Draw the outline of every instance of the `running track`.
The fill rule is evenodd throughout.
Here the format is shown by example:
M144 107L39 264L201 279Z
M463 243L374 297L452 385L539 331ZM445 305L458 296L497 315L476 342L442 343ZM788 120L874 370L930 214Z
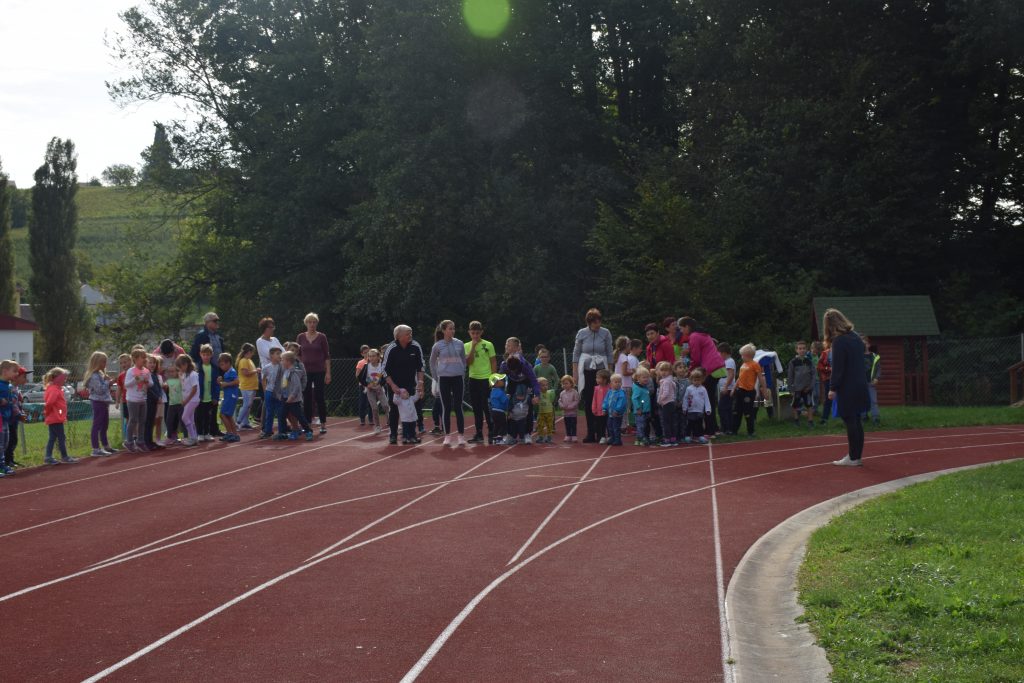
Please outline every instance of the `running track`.
M1024 425L870 434L864 469L833 468L827 462L844 454L844 438L829 436L666 449L572 445L443 449L433 440L416 447L392 447L349 422L334 423L327 437L313 442L253 442L114 457L27 471L0 482L0 681L246 681L259 680L404 681L729 681L728 644L720 619L723 590L743 553L761 535L798 510L848 491L920 472L1024 456Z

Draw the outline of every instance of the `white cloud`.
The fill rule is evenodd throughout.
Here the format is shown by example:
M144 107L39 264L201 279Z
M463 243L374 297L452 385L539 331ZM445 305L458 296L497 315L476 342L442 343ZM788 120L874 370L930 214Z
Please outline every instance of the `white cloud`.
M47 143L54 136L73 139L79 154L78 172L82 182L99 175L109 164L122 163L138 165L140 152L153 141L153 122L184 117L180 109L170 102L145 103L121 109L108 98L105 82L126 75L104 44L105 33L112 35L123 30L118 13L139 4L141 0L3 0L3 20L0 24L0 156L4 171L22 187L31 187L34 170L41 164Z

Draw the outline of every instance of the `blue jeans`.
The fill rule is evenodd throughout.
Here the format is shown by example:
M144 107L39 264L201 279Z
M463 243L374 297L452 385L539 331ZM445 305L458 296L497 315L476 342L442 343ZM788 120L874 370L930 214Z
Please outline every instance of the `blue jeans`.
M622 445L621 434L622 415L609 415L608 422L609 443L612 445Z
M58 444L62 459L68 459L68 455L66 447L66 440L64 427L63 423L54 424L48 425L49 433L49 437L45 452L45 460L48 462L53 460L53 448L55 443Z
M242 400L242 405L236 422L240 427L244 425L250 425L249 416L252 402L256 391L254 390L241 390Z
M281 415L282 403L273 393L268 391L264 393L264 402L265 418L262 426L263 428L262 433L266 436L270 436L273 431L273 424L275 419Z
M875 421L880 421L880 413L877 394L877 386L872 384L868 385L870 400L870 416ZM862 413L862 418L866 418L869 413Z
M646 413L634 413L637 440L638 439L646 440L648 438L647 431L647 423L649 415Z

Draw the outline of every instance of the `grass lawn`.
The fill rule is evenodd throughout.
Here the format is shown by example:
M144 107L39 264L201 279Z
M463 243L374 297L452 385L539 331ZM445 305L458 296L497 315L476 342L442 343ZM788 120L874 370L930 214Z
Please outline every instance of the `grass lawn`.
M946 476L868 502L840 516L814 534L797 581L806 619L833 666L832 681L916 681L999 682L1024 681L1024 460Z

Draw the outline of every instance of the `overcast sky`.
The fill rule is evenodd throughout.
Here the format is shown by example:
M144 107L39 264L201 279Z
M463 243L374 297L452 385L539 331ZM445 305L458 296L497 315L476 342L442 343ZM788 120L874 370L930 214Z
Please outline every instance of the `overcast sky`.
M42 163L48 141L54 136L73 139L79 156L78 175L83 182L101 174L103 169L116 162L139 166L141 151L153 141L153 122L181 118L181 112L171 102L143 103L121 109L108 98L105 83L124 73L104 45L104 36L122 31L118 13L144 1L137 0L0 0L0 158L5 173L15 180L19 188L31 187L33 173Z

